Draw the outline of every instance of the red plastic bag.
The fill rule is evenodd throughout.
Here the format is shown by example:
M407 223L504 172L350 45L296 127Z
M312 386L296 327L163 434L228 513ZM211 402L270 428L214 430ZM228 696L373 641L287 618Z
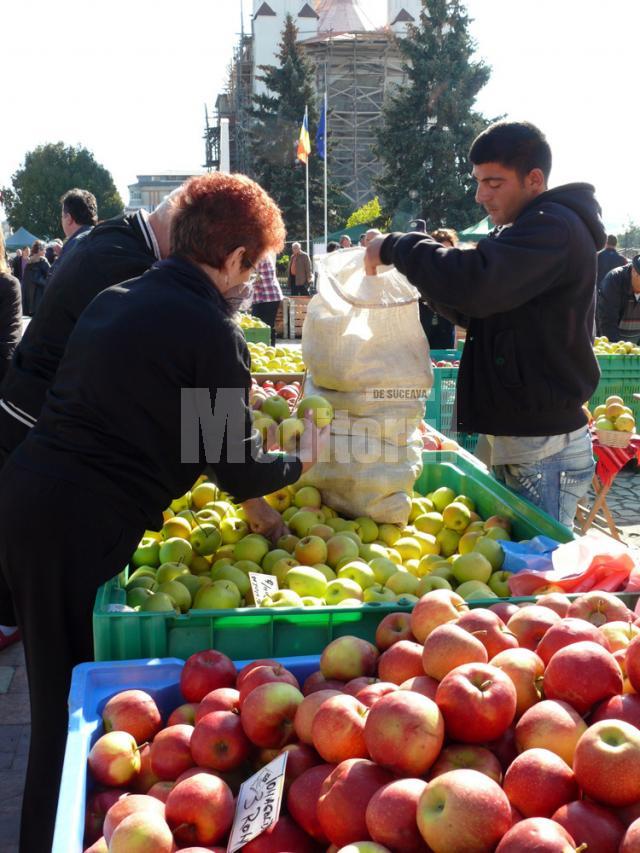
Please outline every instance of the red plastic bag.
M553 570L538 572L525 570L513 575L509 581L509 587L513 596L527 596L550 588L568 593L579 593L597 589L612 592L623 589L633 570L640 571L629 548L624 544L609 537L594 533L590 533L571 542L559 546L552 554Z

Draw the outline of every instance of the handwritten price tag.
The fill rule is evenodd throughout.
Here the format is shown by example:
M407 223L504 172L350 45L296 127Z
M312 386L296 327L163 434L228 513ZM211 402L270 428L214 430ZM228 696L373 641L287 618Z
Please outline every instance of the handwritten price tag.
M275 592L279 589L277 577L270 575L250 572L249 575L253 599L256 607L259 607L263 599Z
M286 765L288 753L284 752L243 783L238 794L235 816L226 853L234 853L260 835L279 819L283 793Z

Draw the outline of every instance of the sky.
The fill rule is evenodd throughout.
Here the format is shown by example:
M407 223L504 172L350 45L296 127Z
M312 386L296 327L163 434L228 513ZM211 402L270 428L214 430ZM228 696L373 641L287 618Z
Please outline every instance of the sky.
M29 150L48 142L85 145L112 174L125 203L137 174L166 170L197 170L204 163L204 103L211 108L224 83L240 25L240 0L111 0L107 5L77 0L54 5L48 0L22 0L3 4L0 20L3 130L0 136L0 185L7 185ZM595 184L608 230L619 231L631 219L640 222L640 169L638 163L640 116L637 109L640 0L482 0L467 0L477 52L493 68L492 78L480 95L476 106L488 117L502 116L531 120L545 131L555 154L551 185L578 180ZM360 0L372 17L384 13L385 0ZM244 0L245 22L250 23L252 0ZM99 6L109 14L92 12Z

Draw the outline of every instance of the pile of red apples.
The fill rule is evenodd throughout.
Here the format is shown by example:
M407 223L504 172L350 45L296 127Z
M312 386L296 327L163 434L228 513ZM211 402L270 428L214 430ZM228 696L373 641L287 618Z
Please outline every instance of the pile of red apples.
M293 672L274 660L257 660L239 671L225 655L213 650L197 653L186 661L179 683L185 702L164 721L153 697L139 690L126 690L109 699L103 713L105 732L92 747L88 761L94 787L86 809L86 842L91 853L167 853L174 850L225 851L240 783L284 750L288 752L284 800L278 822L243 848L246 853L385 853L491 853L638 853L640 849L640 631L633 612L615 595L593 591L572 600L556 592L521 607L503 601L487 609L472 609L453 591L439 589L425 594L410 613L390 613L379 623L374 644L351 635L335 639L323 650L318 668L300 684Z

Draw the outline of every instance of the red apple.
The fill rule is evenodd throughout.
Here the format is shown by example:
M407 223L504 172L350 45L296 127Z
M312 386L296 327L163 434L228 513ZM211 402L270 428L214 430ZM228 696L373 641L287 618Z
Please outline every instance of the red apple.
M334 679L327 680L319 670L307 677L302 688L302 692L305 697L317 691L327 690L342 691L345 685L345 682Z
M96 782L111 787L118 787L126 785L138 774L141 764L139 749L133 736L126 732L114 731L101 736L92 747L88 757L89 767Z
M198 766L220 771L232 770L242 764L248 758L251 751L251 744L243 729L239 713L235 711L213 711L200 719L192 734L190 746L193 759Z
M273 666L265 666L257 667L248 672L245 677L240 688L239 705L241 708L248 695L259 685L270 683L287 683L299 690L299 685L298 681L292 673L280 664Z
M499 602L489 606L488 609L497 614L502 621L506 625L513 614L519 610L518 606L509 602Z
M395 643L401 640L407 640L412 641L415 639L411 630L411 614L405 612L389 613L379 622L375 635L375 643L382 653Z
M197 711L199 707L199 703L184 703L172 711L166 722L166 727L181 724L187 724L191 726L195 725Z
M335 690L319 690L305 697L296 710L296 714L294 720L294 726L295 732L300 741L306 744L313 744L312 729L313 720L318 710L325 700L334 696L345 695Z
M614 621L633 621L633 614L621 600L611 593L597 590L593 590L580 596L571 603L567 615L584 619L597 626Z
M376 647L367 641L357 637L347 635L335 639L326 646L321 655L320 668L325 678L346 681L362 676L371 676L375 674L379 653Z
M561 649L554 654L546 668L543 685L546 698L557 699L568 702L581 714L585 714L595 703L623 692L623 680L620 668L613 656L600 645L590 641L581 641Z
M365 722L369 709L353 696L341 694L326 699L316 712L312 725L312 734L313 744L317 752L326 762L337 764L347 759L369 757L364 736Z
M625 825L611 811L595 803L581 800L577 800L561 806L553 815L552 819L564 827L574 840L577 845L587 844L587 849L591 848L599 853L618 853L625 831Z
M284 746L295 738L293 723L296 711L304 698L301 692L292 685L284 682L263 683L250 692L244 701L241 712L241 722L247 736L256 746L275 748Z
M221 779L211 773L199 773L177 784L169 795L165 808L166 819L173 832L176 839L181 845L206 844L215 844L225 837L232 824L235 810L233 795L227 784Z
M638 853L640 850L640 818L631 824L626 831L619 849L619 853Z
M423 646L410 640L399 640L381 655L378 664L378 674L380 679L398 685L410 678L424 674L422 663Z
M416 823L418 802L426 786L425 780L414 778L403 778L390 783L379 789L370 800L365 813L366 826L370 835L373 840L390 848L408 853L424 853L425 845Z
M434 853L490 853L512 824L511 811L508 799L498 784L487 776L474 770L461 769L448 772L430 781L421 796L417 807L417 823L422 837Z
M221 687L234 687L237 675L235 665L227 656L218 651L212 649L195 653L188 658L182 670L180 681L180 689L187 702L198 702L214 689Z
M500 737L492 741L486 742L481 745L488 749L498 760L504 774L518 753L515 734L515 726L511 724Z
M85 821L84 842L88 845L99 839L103 834L103 828L105 817L110 808L122 797L128 795L124 789L113 789L92 794L88 798L85 811Z
M359 677L350 680L344 685L343 692L349 695L356 696L362 689L378 682L379 679L375 677Z
M400 775L420 776L430 768L441 750L444 738L444 722L436 703L420 694L398 690L379 699L370 710L366 720L364 734L366 746L371 757L374 761Z
M450 672L454 669L465 664L478 663L486 663L488 658L486 649L482 642L470 633L460 628L457 624L447 623L434 628L425 640L422 655L422 661L424 673L440 682Z
M490 660L502 651L517 647L519 641L506 627L499 615L489 609L481 608L474 608L460 616L456 624L460 628L470 633L483 644L487 652L488 659Z
M399 689L403 690L407 690L418 693L434 700L439 682L428 676L424 675L408 679L400 685Z
M313 853L316 849L311 838L286 815L280 817L277 822L273 824L259 836L242 847L243 853L279 853L283 851L289 851L297 853Z
M443 749L434 765L432 766L429 778L432 779L447 772L458 769L473 769L488 776L500 785L502 778L502 768L499 760L490 750L482 746L462 744L451 744Z
M147 795L154 797L165 804L169 794L175 785L175 782L171 781L161 781L156 783L148 790Z
M275 666L279 665L279 661L272 659L258 659L247 664L238 671L236 682L236 688L239 690L247 674L259 666Z
M145 743L140 748L140 771L130 784L131 791L138 794L146 794L151 787L157 782L160 781L152 769L151 764L151 744Z
M239 710L240 704L240 695L239 691L233 688L218 688L205 696L198 706L195 715L195 722L199 722L203 717L212 712L217 711L232 711Z
M554 654L560 649L581 641L592 641L602 646L610 652L609 644L604 636L597 627L585 620L571 617L567 617L557 624L550 627L541 640L536 649L536 653L543 661L546 666Z
M640 731L628 723L617 720L605 720L593 724L582 736L576 747L573 764L576 780L587 796L605 805L617 807L630 805L640 799Z
M365 817L367 807L371 798L379 789L393 780L392 775L371 761L364 759L350 759L341 763L328 775L323 783L317 805L317 815L321 828L328 840L340 847L364 839L368 837Z
M542 595L537 598L537 605L547 607L555 611L561 617L565 617L567 614L572 600L562 593L558 592L553 592Z
M576 745L587 729L587 725L577 711L570 705L562 701L544 700L533 706L523 714L516 726L516 740L519 750L523 751L538 747L552 751L566 762L568 766L572 766Z
M305 744L299 743L293 743L284 747L281 752L287 752L287 759L285 781L285 792L287 792L294 781L301 775L309 769L322 763L321 758L313 748Z
M628 646L625 659L626 663L627 676L634 690L640 694L640 638L636 638Z
M632 622L618 621L604 623L598 630L605 638L607 642L606 646L612 653L621 650L626 650L634 639L640 635L640 627Z
M500 527L510 533L511 528L511 524L509 519L498 515L494 515L487 519L484 524L486 531L494 527Z
M491 659L491 664L502 670L513 682L517 695L516 718L520 717L530 707L540 701L542 693L541 689L544 670L544 663L534 651L522 648L506 649Z
M103 836L102 836L84 850L84 853L109 853L107 843Z
M633 693L626 693L628 694L617 695L605 700L596 706L590 718L591 724L607 719L616 719L626 721L640 730L640 695Z
M549 853L575 853L576 847L573 839L561 825L552 820L545 818L536 817L526 819L515 824L504 836L496 849L496 853Z
M559 808L577 797L578 789L573 772L563 759L547 749L534 748L526 751L515 759L506 772L503 784L503 788L512 805L525 817L549 817Z
M190 749L190 742L194 728L185 724L180 724L163 729L155 738L151 747L151 766L154 773L160 780L175 781L181 773L194 765Z
M546 632L551 626L560 622L561 617L554 611L548 608L535 605L528 605L519 609L508 621L507 628L516 636L520 646L535 651L540 641Z
M121 797L110 807L105 816L102 833L109 844L116 828L125 818L134 813L144 811L151 812L164 817L165 811L164 804L157 798L146 795L131 794L126 796Z
M317 841L327 843L328 839L321 827L317 814L317 805L323 783L330 773L335 769L335 765L325 764L320 764L306 771L293 782L289 790L287 798L287 807L291 816L302 828L308 834Z
M510 678L498 668L489 664L471 663L459 667L446 675L440 683L436 695L436 702L443 715L447 733L451 738L464 743L480 743L497 739L505 732L515 717L517 697L516 690Z
M389 693L397 691L399 688L397 684L383 681L378 681L366 687L359 691L356 697L360 702L370 708L374 705L376 701Z
M172 834L163 817L150 811L140 811L126 817L116 828L109 844L109 853L162 853L173 853L175 848Z
M411 615L410 626L413 634L418 642L423 643L431 632L440 625L457 620L461 613L469 609L464 599L452 590L438 589L426 593L415 605Z
M133 736L138 744L151 740L162 726L162 718L154 699L147 693L141 690L125 690L110 698L105 706L102 715L105 733L116 730L127 732Z

